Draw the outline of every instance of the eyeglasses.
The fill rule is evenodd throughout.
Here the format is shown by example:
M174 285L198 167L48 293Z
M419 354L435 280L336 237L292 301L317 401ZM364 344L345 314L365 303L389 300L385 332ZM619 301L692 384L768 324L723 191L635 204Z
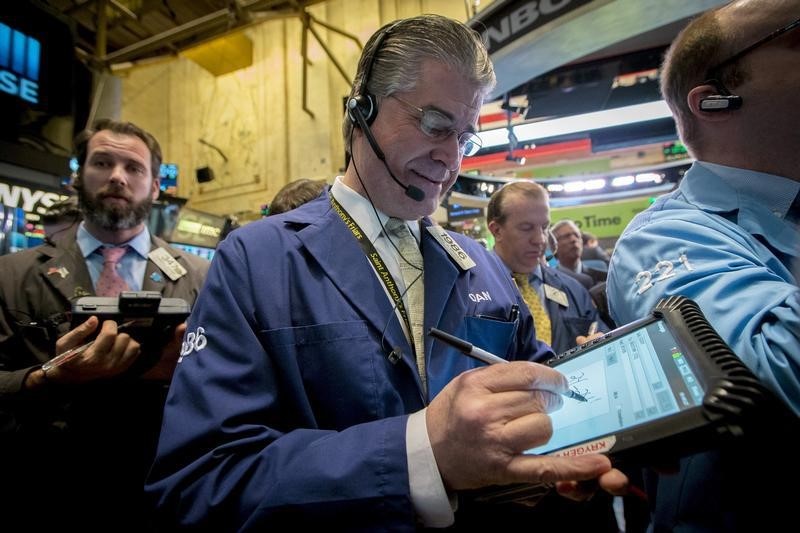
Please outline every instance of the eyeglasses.
M481 142L479 137L475 133L467 131L459 132L451 127L453 123L452 119L440 111L433 109L424 109L416 106L393 94L388 96L393 98L419 114L419 128L426 136L439 141L443 141L453 134L457 136L459 149L459 153L463 156L471 156L476 154L481 148Z
M553 234L557 241L561 241L565 240L569 238L579 238L581 237L580 233L574 231L570 231L568 232L562 233L558 235L554 234Z
M717 83L721 89L725 89L719 81L719 73L723 68L737 61L755 49L771 41L800 26L800 17L785 26L774 31L763 38L748 46L712 67L706 71L706 79Z

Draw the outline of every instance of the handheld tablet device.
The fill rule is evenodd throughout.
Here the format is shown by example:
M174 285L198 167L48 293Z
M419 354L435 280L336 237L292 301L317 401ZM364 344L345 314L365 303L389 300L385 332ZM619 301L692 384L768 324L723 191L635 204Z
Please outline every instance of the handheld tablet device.
M142 345L142 354L133 365L130 373L140 373L148 369L159 360L161 346L170 340L174 328L186 320L190 312L190 305L182 298L163 298L158 291L124 291L117 297L105 297L89 296L78 299L73 305L71 322L73 328L86 320L91 316L97 316L101 324L105 320L115 320L118 325L125 323L125 332Z
M770 415L788 416L788 411L757 379L731 351L709 324L696 304L685 297L673 296L659 302L649 317L639 320L566 352L547 362L566 376L572 390L584 396L588 402L564 401L561 409L551 414L554 435L547 444L531 449L525 453L576 456L591 453L604 453L616 463L645 464L667 460L722 444L727 439L755 433L769 423ZM475 499L486 501L514 501L543 495L541 485L513 486L486 491Z
M160 331L173 328L184 321L189 315L190 309L188 304L185 300L178 298L163 298L158 291L122 291L118 297L104 297L90 296L79 298L72 307L72 327L76 326L92 316L98 316L101 322L105 320L114 320L121 324L127 321L134 321L128 328L133 331L140 330L151 330Z

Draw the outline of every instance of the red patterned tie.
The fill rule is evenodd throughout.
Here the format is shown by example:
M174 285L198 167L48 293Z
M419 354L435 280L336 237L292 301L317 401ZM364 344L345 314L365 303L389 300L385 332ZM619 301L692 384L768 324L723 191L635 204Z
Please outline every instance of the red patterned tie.
M127 251L127 246L120 247L105 247L101 250L104 258L103 269L98 280L95 293L99 296L114 297L118 296L120 292L130 290L127 284L117 271L117 266L119 261Z

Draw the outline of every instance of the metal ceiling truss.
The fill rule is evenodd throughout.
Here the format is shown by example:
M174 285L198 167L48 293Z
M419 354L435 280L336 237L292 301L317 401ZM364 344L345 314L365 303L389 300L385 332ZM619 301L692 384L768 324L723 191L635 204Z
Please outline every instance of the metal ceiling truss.
M78 56L96 71L106 71L117 65L139 61L162 49L169 49L174 55L181 50L244 28L250 25L271 20L293 17L299 18L302 24L301 53L303 62L302 83L303 109L312 119L316 117L308 106L308 67L312 64L308 54L309 32L349 86L352 80L316 28L318 26L355 42L360 51L364 47L357 36L335 27L313 16L306 8L325 0L228 0L228 6L206 14L113 51L107 52L109 30L118 26L125 18L141 26L142 17L126 5L126 0L83 0L62 11L95 34L94 54L77 46ZM90 10L94 15L95 28L78 19L77 15L84 10ZM162 0L169 11L169 18L176 23L177 17L167 0ZM115 11L122 15L113 22L109 18L109 14ZM125 30L134 33L127 24Z

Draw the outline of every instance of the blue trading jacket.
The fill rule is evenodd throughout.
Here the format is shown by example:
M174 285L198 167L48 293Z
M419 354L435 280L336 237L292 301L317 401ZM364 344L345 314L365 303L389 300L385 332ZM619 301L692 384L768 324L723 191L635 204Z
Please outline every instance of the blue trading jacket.
M146 488L158 503L159 521L168 528L181 525L216 531L261 530L286 522L352 530L414 530L416 523L409 495L405 437L407 415L425 407L414 357L393 308L361 248L323 195L298 209L245 226L228 237L217 251L205 286L190 318L183 353L168 396L158 454ZM533 340L533 323L515 286L498 259L464 236L452 236L478 265L464 272L423 228L422 239L425 273L425 328L436 326L508 358L539 360L553 356L547 346ZM457 374L481 364L427 338L425 347L431 397ZM524 309L515 323L478 316L508 317L514 303ZM398 359L389 355L393 350L402 354Z
M795 226L771 212L765 200L735 190L709 168L695 163L685 176L678 190L665 196L631 222L617 244L611 262L607 290L612 317L621 325L647 315L662 296L683 295L696 301L718 333L751 370L796 412L800 414L800 291L789 267L800 252L800 236ZM697 454L682 460L680 473L647 478L655 531L691 532L772 530L769 524L783 524L796 517L791 492L774 489L785 480L799 475L797 453L777 453L783 437L763 436L757 447L734 448ZM754 175L748 179L764 181L761 176Z
M551 320L552 348L557 353L561 353L575 346L577 335L587 335L592 322L597 322L599 332L606 332L610 329L601 319L588 291L574 278L554 268L548 267L543 267L543 282L566 294L568 304L567 306L546 297L545 304Z

